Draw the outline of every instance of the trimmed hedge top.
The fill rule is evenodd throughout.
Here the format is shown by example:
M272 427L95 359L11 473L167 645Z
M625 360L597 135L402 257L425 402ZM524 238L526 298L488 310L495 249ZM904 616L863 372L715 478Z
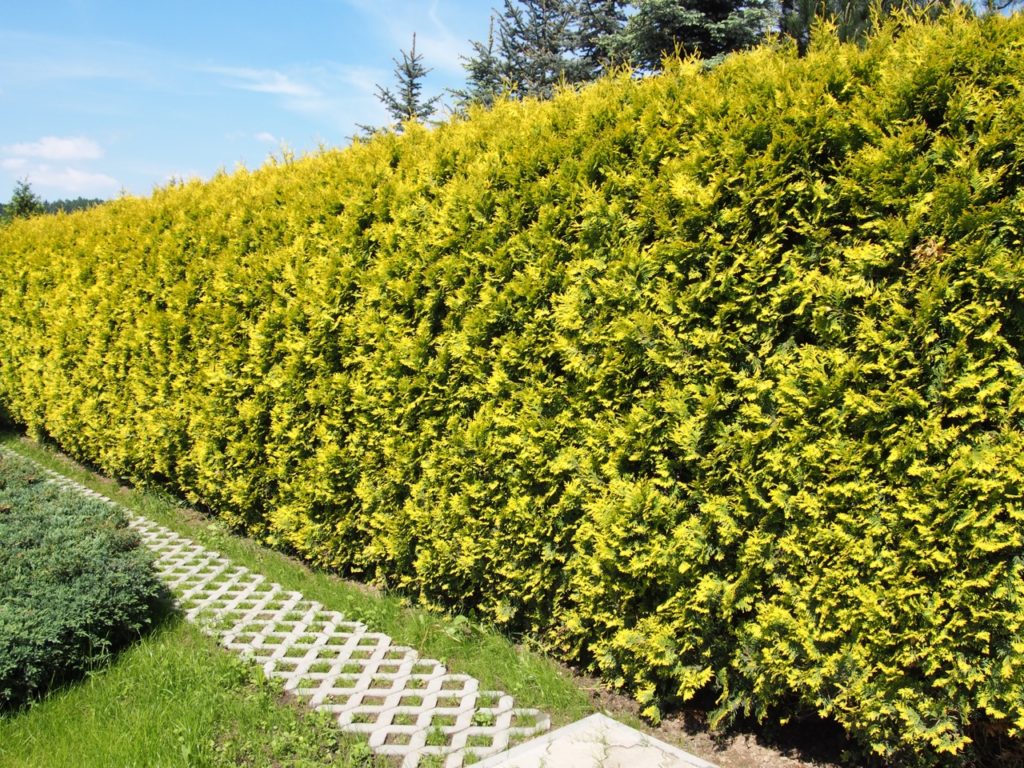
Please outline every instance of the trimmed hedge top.
M150 556L139 547L139 539L129 530L123 513L44 481L29 462L0 451L0 710L21 706L66 681L75 678L139 636L150 624L163 592L153 570Z
M975 729L1019 736L1024 725L1024 383L1024 196L1024 18L975 20L953 13L931 24L896 19L860 49L819 35L804 59L784 45L732 56L708 74L695 62L672 63L661 77L609 79L546 103L506 103L430 131L416 127L336 152L117 201L89 212L20 222L0 232L0 398L13 417L120 476L164 480L250 532L310 559L542 637L552 650L634 690L652 718L664 707L710 691L720 716L794 717L810 711L834 718L867 748L904 765L970 759Z

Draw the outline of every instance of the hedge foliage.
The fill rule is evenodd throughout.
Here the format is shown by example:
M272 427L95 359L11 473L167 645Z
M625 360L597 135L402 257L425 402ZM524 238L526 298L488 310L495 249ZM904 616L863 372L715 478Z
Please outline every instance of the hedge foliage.
M665 706L713 692L719 716L796 717L812 711L835 719L868 749L904 764L968 760L978 727L1019 737L1024 729L1024 258L1024 18L974 20L955 12L934 22L896 19L860 49L820 33L805 59L781 43L732 57L707 74L696 61L671 64L660 78L611 78L545 103L505 103L432 130L416 128L317 156L159 190L149 199L122 199L89 212L15 223L0 236L0 399L15 418L119 476L165 482L252 533L312 560L540 636L556 652L634 691L652 718Z
M124 514L43 481L31 464L6 452L0 452L0 711L21 706L50 689L82 674L135 638L150 625L164 597L147 552L140 548L138 538L127 529Z

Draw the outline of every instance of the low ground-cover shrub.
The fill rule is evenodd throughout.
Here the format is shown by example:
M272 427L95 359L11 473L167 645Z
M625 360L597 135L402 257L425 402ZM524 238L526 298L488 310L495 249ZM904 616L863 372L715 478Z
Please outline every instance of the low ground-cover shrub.
M83 673L132 641L150 626L164 602L162 589L154 573L151 559L127 526L123 513L42 480L29 462L0 451L0 710L21 706L50 689Z
M419 128L293 163L162 190L149 199L123 199L90 212L18 222L0 234L0 397L17 420L117 475L165 481L235 524L313 560L543 637L552 650L634 690L655 718L662 707L709 694L721 716L795 717L810 710L835 719L867 747L902 763L966 758L975 725L1017 738L1024 727L1024 258L1024 17L974 20L956 12L929 24L897 19L861 48L819 35L805 58L783 45L736 55L706 74L697 62L676 62L660 78L614 78L546 103L503 103L431 131Z

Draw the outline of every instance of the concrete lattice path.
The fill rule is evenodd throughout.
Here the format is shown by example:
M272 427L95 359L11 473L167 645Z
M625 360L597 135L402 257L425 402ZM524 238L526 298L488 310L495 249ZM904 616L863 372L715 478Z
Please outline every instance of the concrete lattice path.
M500 691L482 691L474 677L449 673L439 661L421 658L414 649L393 644L387 635L371 632L367 627L279 585L178 534L122 507L144 544L156 555L157 572L174 594L186 617L229 649L260 664L267 676L283 681L284 688L315 709L331 712L342 731L366 734L373 751L402 758L402 768L414 768L427 755L437 755L447 768L456 768L508 749L512 741L520 741L550 728L549 718L539 710L518 708L510 696ZM114 501L52 470L40 467L55 484L116 507Z

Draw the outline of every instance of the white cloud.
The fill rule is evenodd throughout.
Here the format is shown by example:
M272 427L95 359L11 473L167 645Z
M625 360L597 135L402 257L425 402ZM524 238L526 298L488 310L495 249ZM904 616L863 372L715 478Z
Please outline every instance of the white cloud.
M207 67L200 71L224 76L226 87L268 94L276 100L281 108L299 115L328 121L346 129L358 122L376 124L387 120L387 115L375 97L376 83L386 82L388 73L372 67L325 63L313 66L307 66L284 73L276 70L241 67ZM252 139L267 144L280 144L283 138L268 131L236 131L226 134L230 141Z
M377 83L384 83L388 78L388 73L378 68L362 66L343 66L338 69L338 75L342 82L352 86L364 94L376 95Z
M297 82L286 75L275 70L238 67L210 67L209 72L226 76L232 80L228 85L238 89L302 99L319 97L319 93L316 89L303 83Z
M428 16L433 27L432 32L417 37L418 49L423 53L426 65L451 72L463 73L464 69L460 54L466 54L468 46L467 41L458 39L442 19L438 7L438 1L434 0L431 4Z
M14 175L28 180L34 188L48 198L64 196L103 196L117 192L121 185L115 178L103 173L85 170L78 165L83 161L95 160L104 157L103 148L94 140L84 137L67 137L45 136L36 141L0 146L0 168Z
M453 13L451 9L442 10L439 0L433 0L428 4L418 0L347 0L349 5L369 17L371 25L382 30L395 47L393 56L400 59L399 49L409 52L412 42L412 36L415 31L417 52L423 56L423 63L427 68L450 74L464 75L464 70L460 55L468 55L471 51L470 43L453 32L451 26L443 17L444 12Z
M106 174L84 171L75 167L53 168L47 165L39 165L30 169L27 176L34 187L44 187L73 195L100 196L118 191L122 185L114 178Z
M103 149L94 141L84 137L72 137L64 138L52 136L46 136L35 142L14 144L2 147L3 154L17 158L36 158L44 160L78 160L97 159L103 157Z

